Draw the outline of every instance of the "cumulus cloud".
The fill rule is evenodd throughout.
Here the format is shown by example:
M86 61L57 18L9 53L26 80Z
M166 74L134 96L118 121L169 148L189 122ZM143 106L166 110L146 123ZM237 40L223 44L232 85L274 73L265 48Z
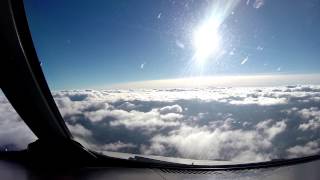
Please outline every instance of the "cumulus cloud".
M36 140L35 136L27 126L21 119L14 109L2 93L1 91L0 93L0 151L7 150L18 150L25 149L29 143L30 143Z
M81 125L79 124L72 125L68 123L67 124L66 122L67 126L72 134L78 137L80 136L81 137L85 136L84 137L90 136L92 135L91 131L90 131Z
M180 124L179 121L175 121L182 117L183 116L178 114L172 113L168 113L163 115L156 109L154 109L148 112L130 111L130 112L118 110L110 111L112 112L117 111L121 111L121 113L116 114L112 114L115 116L111 116L116 120L110 122L111 127L112 126L118 126L122 125L129 129L141 128L146 130L147 131L152 131L156 129L154 128L161 128L171 126L177 126Z
M309 142L304 145L297 145L288 149L287 148L287 152L289 152L289 157L293 158L297 157L301 157L306 156L312 154L316 154L320 152L320 147L319 142L315 141L310 141L312 142Z
M304 122L299 125L299 129L303 130L301 131L314 130L319 130L320 128L320 110L316 107L312 107L310 108L305 108L301 110L297 111L297 112L301 117L302 119L306 121L307 122Z
M164 107L160 108L159 112L162 114L173 113L181 113L182 111L182 110L181 106L180 106L176 104L175 105L169 106Z
M294 86L257 87L224 87L190 88L138 89L74 90L53 92L54 98L71 132L80 143L91 149L101 152L113 151L149 155L157 155L197 159L217 159L237 161L262 161L280 158L300 157L320 152L319 148L320 86L312 85L296 85ZM1 101L0 109L2 116L1 122L7 122L13 127L20 127L12 122L20 122L18 116L7 109L7 102ZM21 140L13 140L14 144L23 144ZM5 143L0 135L1 144ZM14 119L9 122L5 119Z
M133 148L137 146L131 143L124 143L120 141L118 141L118 142L106 144L101 147L99 147L100 151L102 148L102 150L107 151L118 151L122 149L129 148Z
M81 113L86 122L91 124L90 137L94 139L96 133L100 133L96 128L106 125L105 134L110 138L107 143L103 142L98 143L87 139L80 139L93 149L103 151L116 151L154 155L175 156L184 158L205 159L218 159L238 161L260 161L280 158L293 157L294 149L317 140L316 132L311 130L318 126L311 125L318 116L318 107L317 100L320 96L320 86L308 86L257 87L235 88L190 88L156 89L119 90L56 92L60 95L55 97L56 101L66 120L71 122L78 123L72 117ZM315 153L314 148L305 149L304 155ZM299 134L302 130L309 135L301 139ZM107 131L118 134L118 137L109 135ZM289 136L298 141L282 139ZM85 132L82 128L78 127L78 131ZM127 133L126 139L120 137ZM81 118L79 123L85 124ZM81 96L83 101L78 101ZM77 129L73 126L75 133Z
M287 103L287 99L286 98L268 97L245 97L247 98L243 98L236 100L231 100L230 102L231 104L240 105L250 105L255 104L264 106L268 106L280 104L285 104Z
M286 127L286 124L284 120L280 121L277 122L272 125L270 124L274 121L271 119L264 121L258 123L256 126L258 130L262 130L264 134L266 134L268 139L272 139L278 134L284 131Z
M305 108L297 112L302 116L302 118L306 119L313 118L320 119L320 110L316 107L312 107L308 109L306 108Z
M303 123L299 126L299 130L300 129L304 131L309 130L309 129L312 130L316 130L320 128L320 122L318 118L318 120L312 119L311 120L307 121L309 122Z
M122 104L118 106L118 108L126 110L133 110L135 107L135 105L129 102L126 102L122 103Z
M271 159L271 154L265 153L261 153L263 150L271 148L271 142L266 139L255 131L244 131L240 129L232 130L223 130L219 128L211 130L205 127L196 127L184 126L179 129L170 133L170 134L166 136L160 135L156 136L151 139L151 146L147 149L143 149L145 154L151 154L170 155L171 151L177 151L177 156L194 159L209 159L213 160L218 159L240 161L261 161L267 159ZM242 153L252 154L246 157L241 156Z
M169 133L167 136L159 135L156 136L151 139L151 145L149 148L143 147L142 150L144 154L159 154L169 156L172 150L177 151L177 156L194 159L211 159L213 160L218 159L238 161L246 162L257 161L270 160L278 156L267 151L272 151L272 141L275 137L277 135L281 133L285 130L286 125L284 121L280 121L272 124L272 120L268 120L261 122L256 125L256 129L245 130L238 128L232 127L231 123L235 123L232 118L227 118L226 120L217 122L212 126L193 127L185 125L178 129Z

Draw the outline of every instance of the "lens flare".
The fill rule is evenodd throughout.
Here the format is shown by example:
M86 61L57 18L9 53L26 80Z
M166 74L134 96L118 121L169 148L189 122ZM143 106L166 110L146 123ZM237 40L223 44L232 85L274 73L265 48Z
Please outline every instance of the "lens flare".
M219 25L213 21L207 21L199 27L194 31L193 42L193 43L195 50L195 55L194 57L197 62L201 64L205 62L209 57L213 55L218 51L220 44L220 40L221 38L218 31L219 27Z
M225 0L221 1L217 0L208 1L208 7L207 11L204 11L204 15L203 20L199 25L193 28L191 37L190 38L194 49L194 53L191 60L191 69L195 70L202 73L213 63L207 61L211 60L218 61L220 57L222 57L224 50L224 46L227 42L222 38L228 33L223 32L222 25L227 17L232 14L235 7L242 1L238 0Z

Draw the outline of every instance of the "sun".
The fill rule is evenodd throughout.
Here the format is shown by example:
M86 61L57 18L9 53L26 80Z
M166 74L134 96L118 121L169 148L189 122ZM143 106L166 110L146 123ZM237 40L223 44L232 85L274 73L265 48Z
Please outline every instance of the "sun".
M197 28L196 29L193 34L193 45L195 49L195 53L194 57L197 63L202 64L210 57L215 54L218 50L220 46L220 40L221 38L218 31L219 27L219 25L213 21L207 21Z

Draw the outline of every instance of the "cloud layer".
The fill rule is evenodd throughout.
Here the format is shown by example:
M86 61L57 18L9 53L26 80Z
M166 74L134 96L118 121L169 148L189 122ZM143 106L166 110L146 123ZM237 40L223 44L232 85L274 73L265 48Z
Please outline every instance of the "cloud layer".
M14 109L2 93L0 90L0 151L9 150L18 150L25 149L29 143L33 142L36 138L34 134L31 131L21 119Z
M70 130L78 141L89 148L102 152L108 151L187 158L195 159L228 160L244 162L251 161L262 161L280 158L287 158L298 157L320 153L320 86L311 86L255 87L213 88L188 88L109 90L78 90L53 92L54 98ZM14 114L10 114L0 118L11 119L17 116ZM1 100L1 111L7 111L3 108L6 102ZM22 143L16 140L17 144ZM4 143L3 139L0 143Z

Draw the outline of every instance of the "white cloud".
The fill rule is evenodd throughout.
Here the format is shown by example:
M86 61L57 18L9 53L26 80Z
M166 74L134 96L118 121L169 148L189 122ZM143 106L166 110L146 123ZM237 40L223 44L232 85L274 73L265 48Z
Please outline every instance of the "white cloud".
M197 99L208 102L212 101L223 102L227 102L231 104L244 105L250 105L255 104L264 106L282 104L287 104L290 99L298 99L318 102L317 99L320 98L320 86L310 86L309 90L304 86L291 87L293 88L281 87L265 87L261 88L257 87L233 88L197 88L151 89L121 90L105 90L101 92L95 92L94 96L92 95L88 96L85 101L72 101L67 97L70 93L65 93L64 97L59 97L55 100L64 114L64 107L68 113L80 109L84 109L88 106L109 106L108 104L122 100L126 101L123 106L130 106L132 107L123 109L128 110L133 109L133 104L128 104L132 101L150 101L173 102L179 100L188 100Z
M72 114L80 114L87 110L92 110L92 111L109 108L109 104L103 101L104 97L101 93L96 91L92 92L92 91L88 92L84 91L80 91L72 92L68 91L66 92L53 92L53 95L56 103L59 109L61 114L64 116ZM79 98L80 96L80 100L78 100Z
M169 114L160 115L160 118L163 120L172 121L180 119L184 116L183 115L175 113L167 113Z
M312 107L308 109L306 108L305 108L297 112L301 115L302 118L306 119L313 118L320 119L320 110L316 107Z
M161 128L175 126L179 126L180 122L175 120L182 118L182 116L178 114L172 113L167 114L165 115L161 115L157 109L152 109L152 110L148 112L144 112L136 111L135 110L131 111L130 112L117 110L111 111L111 114L113 114L113 116L116 120L110 122L111 127L112 126L120 126L122 125L129 129L133 129L140 128L144 129L147 131L153 131L157 129L155 128ZM112 113L112 112L117 111L122 113Z
M262 122L257 125L257 130L245 130L232 128L231 124L235 121L231 118L227 118L226 120L218 122L209 127L192 127L185 125L178 129L166 136L162 135L158 135L150 139L152 143L149 148L143 147L143 153L148 154L154 154L167 155L172 148L178 151L178 155L182 157L194 159L221 159L246 162L251 161L262 161L269 160L277 156L266 151L271 151L272 147L272 141L276 135L277 135L285 131L286 125L284 121L280 121L272 124L273 120L267 120Z
M179 129L172 132L167 136L161 135L156 136L151 139L152 145L148 148L144 147L144 154L154 154L167 155L170 151L170 149L175 149L180 157L195 159L223 159L239 161L258 161L267 160L272 158L271 154L263 153L265 149L270 149L272 146L271 142L255 131L244 131L239 129L235 130L223 130L218 128L211 130L206 127L197 127L183 126ZM241 156L241 154L247 154L247 156Z
M249 98L244 98L241 100L232 100L231 99L230 104L239 105L250 105L255 104L264 106L268 106L280 104L285 104L287 103L287 99L286 98L268 97L247 97Z
M182 108L177 104L170 106L166 106L159 109L153 109L148 112L142 112L134 110L129 111L119 110L100 110L97 112L102 111L102 113L98 113L98 118L96 112L91 112L87 113L87 117L93 121L100 120L106 117L110 117L114 120L109 121L111 126L120 126L122 125L129 129L143 128L148 131L152 131L156 128L162 128L167 127L176 126L180 125L179 119L183 117L180 113L182 112Z
M278 157L278 153L292 153L284 149L277 149L272 146L280 142L274 141L278 135L285 133L294 133L298 130L315 134L309 130L315 129L314 120L319 116L318 107L312 107L299 108L305 103L316 102L317 97L320 97L320 86L284 86L280 87L245 87L223 88L186 88L146 89L87 91L71 91L59 92L55 96L57 102L64 115L68 117L71 122L75 123L71 115L82 114L95 126L99 125L95 122L102 122L109 124L110 128L117 128L124 133L135 133L143 136L150 141L131 142L129 139L127 143L132 144L127 146L120 143L121 141L115 137L113 142L99 145L91 142L84 134L91 138L94 132L81 126L75 126L70 128L77 135L81 142L86 143L90 148L103 151L116 149L129 152L134 149L146 154L173 156L201 159L221 159L237 161L256 161L269 160ZM255 121L248 119L238 120L244 117L234 114L238 108L250 112ZM281 112L283 117L259 119L260 115L255 117L256 113L261 113L270 111L268 116ZM308 138L301 139L294 144L285 144L283 148L293 147L292 145L300 146L305 141L317 136L312 135ZM296 123L295 131L286 129L289 123ZM209 109L202 111L202 107L207 108L219 109L220 113L214 113ZM296 121L288 117L289 115L300 120ZM233 113L226 112L222 113L221 110L229 110ZM228 106L228 109L221 109L222 106ZM196 105L200 107L195 109Z
M136 89L123 90L119 89L58 91L53 93L56 102L71 132L80 143L89 148L98 151L115 151L170 156L177 156L186 158L205 159L220 159L238 161L262 161L277 158L284 158L303 155L317 152L319 136L319 112L320 86L314 85L300 85L298 86L247 87L219 87ZM0 98L0 136L0 146L11 141L19 147L25 146L35 137L28 134L26 126L22 127L20 118L8 106L8 102ZM292 137L288 141L285 137Z
M308 122L301 123L299 126L299 129L303 131L312 130L319 130L320 128L320 110L316 107L313 107L309 108L305 108L301 110L297 111L297 112L301 117L302 118Z
M122 118L126 116L122 114L128 113L126 112L128 111L120 110L112 110L104 109L100 109L100 110L89 112L84 112L84 114L89 120L93 122L97 122L102 120L108 117L113 117Z
M263 133L267 135L268 139L272 139L277 135L284 131L287 125L286 124L285 120L279 121L273 124L272 125L273 121L272 119L268 119L270 120L263 121L258 123L256 126L258 130L263 130Z
M288 149L287 150L288 153L290 158L301 157L305 156L312 155L316 154L320 152L320 149L319 142L313 141L311 141L302 146L301 145L297 145Z
M5 147L9 150L21 150L27 148L27 145L37 139L36 137L23 121L21 119L14 109L5 97L3 94L2 96L0 91L0 148L1 152Z
M181 113L182 111L182 110L181 106L180 106L176 104L175 105L169 106L164 107L160 108L159 112L162 114L173 113Z
M299 125L299 129L303 130L301 131L312 130L316 130L320 129L320 120L311 119L311 121L310 119L307 123L303 123Z
M118 108L126 110L133 110L135 107L135 105L129 102L125 102L123 103L119 106L118 107Z
M67 126L71 133L75 135L76 136L82 136L86 137L87 136L91 136L92 134L93 133L81 125L79 124L72 125L68 123L66 123Z
M101 150L104 151L118 151L122 149L129 148L134 148L137 146L131 143L124 143L120 141L118 141L118 142L106 144L101 147L99 147L100 152Z

